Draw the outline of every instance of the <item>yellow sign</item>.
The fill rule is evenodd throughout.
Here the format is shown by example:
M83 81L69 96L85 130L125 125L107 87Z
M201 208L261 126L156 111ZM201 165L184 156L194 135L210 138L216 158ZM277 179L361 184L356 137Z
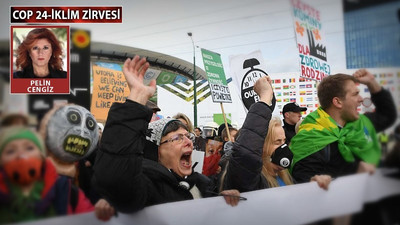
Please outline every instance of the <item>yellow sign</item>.
M101 122L106 121L109 109L113 102L124 102L129 94L129 88L122 71L118 71L101 67L93 64L93 88L91 106L91 113L93 114L97 121Z

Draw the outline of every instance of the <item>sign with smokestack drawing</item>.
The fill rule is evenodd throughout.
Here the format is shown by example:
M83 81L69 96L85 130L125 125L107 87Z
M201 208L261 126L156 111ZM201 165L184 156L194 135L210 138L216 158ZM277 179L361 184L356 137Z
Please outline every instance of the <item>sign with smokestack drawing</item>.
M324 34L322 28L321 18L320 12L311 6L299 0L291 0L295 31L300 63L300 76L303 77L315 80L320 81L326 76L330 75L330 66L327 61L327 53Z

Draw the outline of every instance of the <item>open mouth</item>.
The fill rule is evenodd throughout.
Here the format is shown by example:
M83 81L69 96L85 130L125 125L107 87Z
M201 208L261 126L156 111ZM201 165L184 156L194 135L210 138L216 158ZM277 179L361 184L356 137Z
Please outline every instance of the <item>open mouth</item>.
M180 159L180 163L183 167L187 168L191 168L191 157L192 151L188 151L188 152L183 153Z
M64 142L63 146L65 151L67 152L81 156L84 156L88 151L90 147L90 140L85 138L80 137L82 136L73 135L69 135L65 140L64 138Z

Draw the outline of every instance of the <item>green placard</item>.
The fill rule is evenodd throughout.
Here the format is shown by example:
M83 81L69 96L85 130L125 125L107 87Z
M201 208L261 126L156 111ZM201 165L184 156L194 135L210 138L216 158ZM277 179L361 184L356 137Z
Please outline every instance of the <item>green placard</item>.
M232 103L230 92L227 84L225 75L221 58L219 54L205 49L201 49L204 66L209 84L213 101L219 103Z
M225 123L224 121L223 114L221 113L219 114L213 114L213 121L220 125L221 124ZM231 113L227 113L225 114L227 122L228 123L232 124L231 123Z

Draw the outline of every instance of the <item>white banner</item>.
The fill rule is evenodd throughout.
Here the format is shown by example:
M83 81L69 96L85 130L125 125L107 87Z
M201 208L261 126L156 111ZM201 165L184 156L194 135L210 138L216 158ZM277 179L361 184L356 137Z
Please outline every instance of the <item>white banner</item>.
M332 217L360 212L365 203L377 201L386 197L400 194L400 180L385 176L383 171L379 170L373 175L360 174L342 177L338 178L331 183L327 191L319 188L316 182L307 183L244 193L240 194L248 199L244 201L240 201L238 206L234 207L227 205L222 197L216 197L170 203L152 206L133 214L120 214L107 222L101 222L95 218L94 213L90 213L73 216L66 216L26 223L32 225L50 225L55 224L60 225L83 224L87 225L104 224L110 225L133 224L150 224L154 225L161 224L181 225L228 224L232 225L239 224L250 224L254 225L277 224L304 224Z

